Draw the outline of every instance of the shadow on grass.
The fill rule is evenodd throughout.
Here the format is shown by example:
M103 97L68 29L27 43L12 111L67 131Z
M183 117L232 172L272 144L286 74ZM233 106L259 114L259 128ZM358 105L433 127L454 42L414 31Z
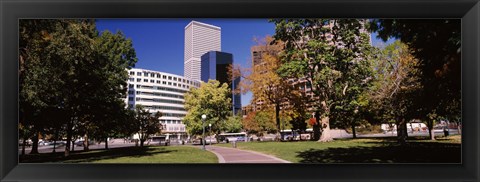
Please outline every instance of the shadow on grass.
M112 159L122 157L140 157L149 156L162 153L166 153L175 152L175 150L168 150L165 148L155 147L151 147L147 146L145 147L130 147L114 148L106 150L104 149L97 149L91 150L87 152L83 151L76 151L70 152L70 156L64 158L64 152L48 153L34 154L30 154L22 156L19 156L20 163L53 163L57 162L72 163L92 162L97 160Z
M296 156L300 158L300 163L461 163L461 144L442 143L430 142L408 142L404 145L399 144L394 140L390 139L386 139L378 142L365 142L377 145L370 147L329 148L322 150L312 148L308 150L300 152Z

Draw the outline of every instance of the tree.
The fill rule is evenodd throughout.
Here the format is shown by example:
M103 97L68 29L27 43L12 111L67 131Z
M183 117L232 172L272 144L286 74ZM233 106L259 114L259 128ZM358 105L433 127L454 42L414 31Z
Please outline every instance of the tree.
M40 133L44 133L51 126L65 126L56 129L65 128L67 141L65 151L65 156L69 155L73 135L81 135L86 134L95 128L95 106L101 103L122 99L125 92L127 74L125 70L133 65L136 61L135 54L130 40L126 40L122 34L118 33L112 37L105 34L99 35L96 29L94 20L80 19L60 19L56 20L20 20L20 54L19 58L20 66L20 123L27 128L32 128L32 139L35 145L32 149L32 153L37 152L37 143ZM47 114L52 108L57 109L56 114L60 114L64 119L60 122Z
M320 125L314 125L314 132L319 134L321 128L321 135L318 141L327 142L332 140L330 133L330 124L331 110L335 103L347 98L339 96L338 92L347 93L353 90L355 85L359 85L369 79L368 74L355 74L356 70L360 70L367 61L371 47L368 43L369 39L368 35L362 31L364 28L364 20L356 19L275 19L270 20L276 24L275 39L285 42L283 63L280 71L284 77L290 77L305 78L310 86L314 95L308 100L315 108L315 116ZM317 138L317 134L313 135Z
M383 110L377 113L383 113L382 119L388 121L394 121L398 129L397 135L398 135L399 142L404 143L407 136L406 123L411 120L419 117L419 112L418 105L415 101L421 91L420 79L421 73L418 67L419 62L412 54L408 46L399 41L395 41L395 42L385 47L375 63L376 77L372 87L371 98L372 102L377 105L377 109L381 108Z
M198 135L202 134L202 121L201 117L204 113L206 115L205 126L212 125L211 130L218 135L221 132L227 121L228 116L232 114L232 107L231 100L230 96L232 92L231 91L226 83L220 85L220 82L216 80L210 80L206 83L201 83L200 87L196 88L192 87L189 92L185 93L185 109L187 110L187 114L184 118L184 122L187 128L188 132L192 135Z
M419 61L418 66L421 73L420 82L423 88L416 103L421 105L419 110L422 114L421 119L427 120L427 123L433 123L432 115L436 115L447 118L456 118L460 119L461 96L461 19L433 19L429 20L391 19L376 19L370 23L370 30L378 32L378 36L385 41L391 37L398 38L408 46L412 53Z
M265 110L257 111L254 120L258 123L259 129L262 135L264 133L262 132L271 133L279 132L279 131L277 127L276 122L274 118L275 113L271 110L263 109Z
M280 113L282 108L282 104L286 103L292 95L298 94L288 82L288 80L281 77L277 72L281 65L280 58L279 56L284 46L281 41L274 42L272 37L267 36L264 40L257 43L263 48L260 63L252 66L252 71L250 75L246 76L246 78L249 82L248 89L252 92L255 102L259 100L263 101L263 107L272 107L275 113L275 116L277 131L280 131L282 123Z
M242 125L245 131L250 134L256 134L260 132L261 132L259 124L255 119L255 117L257 114L258 113L254 111L252 112L248 112L247 116L246 117L242 119Z
M141 105L136 105L135 112L136 113L134 121L136 128L136 132L139 136L140 142L140 146L143 147L145 142L151 135L156 133L160 133L161 129L160 119L159 118L163 115L159 112L157 112L152 114L149 110L145 110L143 106Z
M239 115L233 115L235 116L230 116L228 117L226 122L225 123L223 131L227 132L228 133L235 133L240 132L243 128L242 121L242 117Z

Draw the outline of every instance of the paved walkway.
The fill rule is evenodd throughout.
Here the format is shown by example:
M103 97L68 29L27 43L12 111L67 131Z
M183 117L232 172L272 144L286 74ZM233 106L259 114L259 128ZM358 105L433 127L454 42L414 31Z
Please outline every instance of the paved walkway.
M219 159L219 163L291 163L291 162L281 159L268 155L252 151L242 150L234 148L221 147L217 146L213 146L209 145L210 146L206 146L206 149L217 155L218 159Z

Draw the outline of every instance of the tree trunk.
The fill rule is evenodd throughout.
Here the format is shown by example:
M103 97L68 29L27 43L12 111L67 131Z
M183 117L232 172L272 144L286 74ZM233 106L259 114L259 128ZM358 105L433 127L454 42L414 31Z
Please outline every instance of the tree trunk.
M458 122L457 124L458 134L461 135L462 127L461 129L461 124Z
M58 135L59 129L57 128L56 127L55 132L54 140L53 151L51 152L55 153L56 152L56 148L55 150L56 146L56 141L58 137Z
M427 123L427 128L428 126L430 140L436 140L435 137L434 131L433 128L434 123L433 120L428 120Z
M38 143L40 132L38 132L36 131L34 136L32 138L32 143L31 150L30 154L38 154Z
M108 137L106 137L105 140L105 149L108 150Z
M333 139L331 135L329 123L329 118L328 116L323 118L322 117L321 124L322 131L319 142L328 142L333 141Z
M280 139L282 139L281 132L281 127L279 114L280 110L280 106L279 104L275 104L275 114L277 129L278 133L277 131L277 137L276 135L277 139L280 135Z
M140 147L143 147L144 145L144 143L145 139L140 139Z
M88 134L85 134L84 139L83 145L84 147L84 151L89 151L89 145L88 138Z
M397 125L397 139L399 143L403 145L404 144L406 143L406 128L405 119L401 119L397 118L397 122L399 120L401 121L396 123Z
M52 153L55 153L56 151L56 137L54 140L53 149Z
M355 125L353 122L351 126L353 138L357 138L356 135Z
M72 139L71 143L72 147L71 145L71 151L73 152L75 149L74 150L75 146L76 139Z
M313 133L314 131L312 139L316 141L318 141L320 138L321 133L320 122L320 115L318 111L316 111L315 114L316 123L313 126Z
M72 129L71 122L73 121L69 121L67 124L67 140L65 146L65 151L64 155L65 157L69 156L70 152L70 148L72 136Z

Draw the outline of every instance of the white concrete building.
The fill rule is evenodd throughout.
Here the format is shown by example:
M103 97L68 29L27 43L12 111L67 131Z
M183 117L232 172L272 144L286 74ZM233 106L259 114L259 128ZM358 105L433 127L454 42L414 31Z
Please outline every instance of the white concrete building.
M133 68L128 71L129 75L128 86L128 92L126 100L128 107L133 109L137 105L143 105L145 109L146 109L153 113L159 111L163 114L160 120L164 128L161 133L169 135L170 140L183 139L187 136L185 126L182 121L183 118L187 113L184 107L184 94L192 87L200 87L200 81L192 81L191 79L187 79L181 76L162 72L135 68Z
M185 33L184 56L184 76L189 79L196 80L201 80L201 56L206 53L210 51L221 51L221 28L216 26L211 25L195 21L191 21L185 28Z

